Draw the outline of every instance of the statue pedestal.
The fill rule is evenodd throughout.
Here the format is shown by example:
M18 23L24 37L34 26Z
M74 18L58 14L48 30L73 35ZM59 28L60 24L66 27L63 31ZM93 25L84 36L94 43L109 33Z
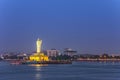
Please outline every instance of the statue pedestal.
M48 56L44 55L44 53L34 53L34 54L30 56L30 61L49 61L49 60Z

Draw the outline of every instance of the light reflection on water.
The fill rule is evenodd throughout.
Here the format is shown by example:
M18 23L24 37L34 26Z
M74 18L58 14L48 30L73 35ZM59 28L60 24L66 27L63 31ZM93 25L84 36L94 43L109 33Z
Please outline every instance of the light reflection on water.
M41 67L48 66L48 64L29 64L31 65L27 65L30 66L35 67L35 69L37 72L35 75L35 79L38 80L42 79L41 78L41 75L40 70L41 72Z
M47 64L43 65L38 64L36 65L37 64L27 65L10 65L6 63L2 62L4 63L0 63L0 80L120 80L120 62L90 62L73 62L73 64L62 64L56 65L58 64L50 65L45 65Z
M27 66L33 66L37 67L48 66L48 64L31 64Z
M40 73L36 73L35 76L36 79L39 80L41 78L41 74Z

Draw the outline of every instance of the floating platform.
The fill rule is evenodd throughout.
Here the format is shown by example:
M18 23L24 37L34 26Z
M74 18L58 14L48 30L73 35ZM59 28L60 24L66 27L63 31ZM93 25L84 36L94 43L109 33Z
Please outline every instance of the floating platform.
M25 62L21 62L21 64L72 64L72 61L42 61L38 62L34 61L23 61Z

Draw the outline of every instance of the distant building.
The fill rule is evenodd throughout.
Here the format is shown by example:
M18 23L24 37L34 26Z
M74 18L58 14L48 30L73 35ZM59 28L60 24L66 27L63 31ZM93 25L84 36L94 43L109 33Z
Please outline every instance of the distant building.
M64 53L65 55L72 56L76 55L77 51L73 50L70 48L65 48Z
M18 59L20 59L24 60L28 59L28 55L24 53L21 53L17 55Z
M0 58L0 60L5 58L3 56L1 53Z
M49 50L47 50L47 56L51 57L55 57L59 55L59 50L53 49Z

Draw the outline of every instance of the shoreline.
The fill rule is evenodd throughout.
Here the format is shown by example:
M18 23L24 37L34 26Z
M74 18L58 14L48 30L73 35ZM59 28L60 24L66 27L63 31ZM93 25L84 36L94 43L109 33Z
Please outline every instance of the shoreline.
M97 62L101 61L112 62L120 62L120 59L78 59L75 61L99 61Z

